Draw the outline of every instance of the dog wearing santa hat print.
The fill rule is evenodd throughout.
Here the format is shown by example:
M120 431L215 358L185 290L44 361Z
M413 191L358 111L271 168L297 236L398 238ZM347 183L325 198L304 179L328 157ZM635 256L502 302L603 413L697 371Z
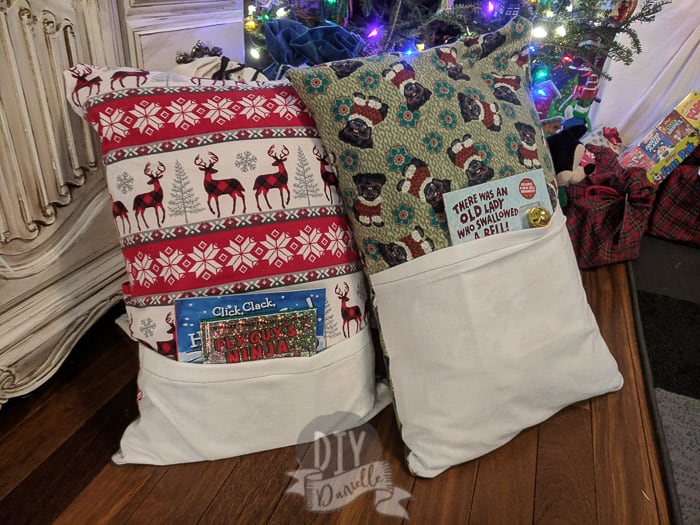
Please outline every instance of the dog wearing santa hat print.
M474 142L470 134L466 134L460 139L455 139L450 146L447 153L454 165L464 170L467 176L468 182L468 186L474 186L492 179L494 175L494 171L484 161L484 159L478 151Z
M520 122L516 122L515 127L520 138L520 143L518 149L518 158L520 163L528 169L537 169L541 167L541 163L538 157L538 154L536 140L536 129L531 125Z
M521 103L518 97L517 93L521 88L521 78L516 75L503 75L489 74L482 77L492 87L495 98L519 106Z
M380 255L390 266L396 266L431 252L434 250L434 242L431 238L425 237L424 231L420 226L416 225L411 232L398 240L390 243L378 243L377 247Z
M383 76L398 88L405 97L407 108L411 111L416 111L421 107L430 99L432 92L420 83L416 81L416 76L414 71L408 62L402 61L390 64L390 67L382 72Z
M353 94L352 105L349 115L344 127L339 132L339 139L347 143L360 148L367 149L373 147L372 132L374 127L385 119L388 111L388 105L382 102L379 98L372 96L367 97L361 93L357 92Z
M429 204L438 213L444 212L443 194L451 191L451 181L448 179L437 179L433 177L427 164L422 160L414 157L403 169L403 178L397 183L397 190L403 193L407 193Z
M465 122L479 121L488 129L495 132L500 131L502 120L498 110L497 104L479 100L464 93L458 93L458 98L461 114Z

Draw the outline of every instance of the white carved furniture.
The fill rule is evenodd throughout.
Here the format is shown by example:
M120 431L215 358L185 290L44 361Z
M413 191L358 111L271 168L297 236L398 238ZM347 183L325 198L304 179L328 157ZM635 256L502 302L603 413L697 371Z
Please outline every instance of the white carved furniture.
M119 0L0 0L0 189L0 396L0 406L10 398L28 393L47 381L63 362L76 342L104 312L121 299L120 285L126 279L100 160L100 153L92 129L65 104L62 71L79 62L164 69L174 68L176 52L189 50L198 39L220 47L230 59L244 62L242 0Z

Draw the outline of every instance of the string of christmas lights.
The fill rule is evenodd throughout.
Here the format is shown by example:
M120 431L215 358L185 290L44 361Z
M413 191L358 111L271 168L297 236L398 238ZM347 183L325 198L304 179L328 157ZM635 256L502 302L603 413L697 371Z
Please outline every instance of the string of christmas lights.
M655 15L671 0L638 0L616 0L387 0L381 1L355 0L249 0L246 5L247 64L262 69L278 60L269 53L264 28L271 23L280 28L274 37L277 50L286 43L284 37L295 27L315 28L326 25L334 25L356 38L352 52L363 56L396 51L408 54L428 48L453 42L460 38L493 31L515 16L522 16L533 21L532 44L530 48L533 89L532 93L542 118L564 114L585 117L591 104L597 100L598 79L609 78L605 72L606 60L631 63L635 54L641 53L641 44L634 28L634 24L654 21ZM302 26L280 24L281 20L290 20ZM312 56L303 63L314 65Z

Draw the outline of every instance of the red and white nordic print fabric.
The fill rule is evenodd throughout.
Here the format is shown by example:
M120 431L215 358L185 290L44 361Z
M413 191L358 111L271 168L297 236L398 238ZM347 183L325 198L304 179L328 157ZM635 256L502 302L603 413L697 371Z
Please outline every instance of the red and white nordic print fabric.
M327 347L344 338L343 331L355 333L366 320L366 314L350 329L343 324L342 309L353 303L366 313L367 294L358 254L352 243L345 213L330 165L310 114L289 84L283 82L246 84L185 77L166 73L79 65L65 72L67 98L78 113L85 117L100 137L116 227L120 236L129 281L122 287L133 337L161 353L184 360L187 353L177 351L174 341L174 302L177 298L251 292L277 287L326 288L325 326ZM348 288L349 294L335 293Z

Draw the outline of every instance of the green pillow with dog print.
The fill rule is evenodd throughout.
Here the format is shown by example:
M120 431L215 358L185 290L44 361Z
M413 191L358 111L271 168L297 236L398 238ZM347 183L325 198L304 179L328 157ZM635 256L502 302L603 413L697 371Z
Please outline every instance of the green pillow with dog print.
M351 219L356 243L362 252L366 271L371 274L450 245L442 197L443 193L542 167L548 184L554 184L553 166L528 89L529 58L527 52L531 23L522 18L516 18L497 31L412 55L389 54L329 63L310 68L292 69L286 74L313 115L325 146L335 163L343 196Z
M557 208L547 227L511 231L452 246L445 220L443 193L542 168L554 208L556 197L553 166L528 89L530 22L516 18L498 31L408 56L390 54L288 71L288 76L312 114L327 152L332 155L351 228L371 284L373 305L409 470L417 476L434 477L453 465L474 459L506 443L524 429L540 423L571 403L619 389L623 381L588 305L563 215ZM546 316L532 303L548 305Z

